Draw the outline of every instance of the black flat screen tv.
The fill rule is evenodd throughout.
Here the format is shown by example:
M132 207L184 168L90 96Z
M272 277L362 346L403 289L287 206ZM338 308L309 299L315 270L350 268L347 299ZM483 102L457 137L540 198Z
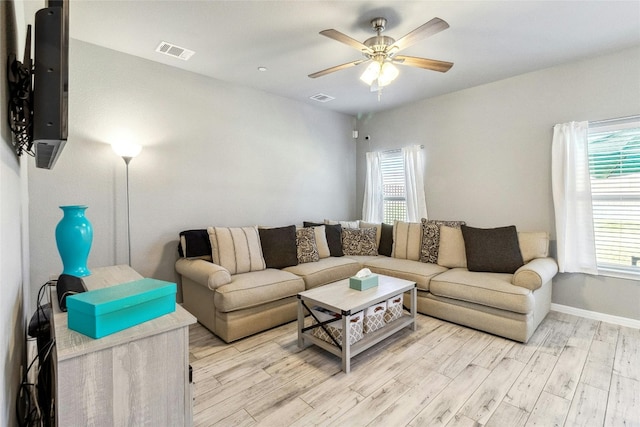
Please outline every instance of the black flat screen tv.
M52 169L67 141L68 127L68 64L69 42L69 0L48 0L48 7L37 11L35 18L35 57L33 87L33 143L35 151L36 168Z

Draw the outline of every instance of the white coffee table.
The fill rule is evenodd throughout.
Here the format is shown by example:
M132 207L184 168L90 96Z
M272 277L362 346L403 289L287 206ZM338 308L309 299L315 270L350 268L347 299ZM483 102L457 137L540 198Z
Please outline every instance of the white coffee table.
M298 294L298 347L303 348L310 344L314 344L342 358L342 370L348 374L350 370L350 359L358 354L402 329L410 325L416 331L416 302L417 292L415 282L386 276L379 275L379 286L363 291L354 290L350 288L348 279L311 289ZM410 314L403 313L401 317L387 324L382 328L370 333L366 333L362 339L350 345L348 338L350 336L351 316L370 306L387 300L397 295L410 291ZM341 315L343 337L341 345L337 346L322 340L312 335L310 331L314 326L304 327L305 314L314 306L319 306L325 308Z

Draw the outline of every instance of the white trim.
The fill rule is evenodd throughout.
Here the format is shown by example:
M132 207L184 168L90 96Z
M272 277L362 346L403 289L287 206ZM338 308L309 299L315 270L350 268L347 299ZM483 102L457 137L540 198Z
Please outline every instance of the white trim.
M640 320L616 316L598 312L581 309L569 306L551 303L551 310L559 312L578 316L586 318L623 326L638 329L640 329Z

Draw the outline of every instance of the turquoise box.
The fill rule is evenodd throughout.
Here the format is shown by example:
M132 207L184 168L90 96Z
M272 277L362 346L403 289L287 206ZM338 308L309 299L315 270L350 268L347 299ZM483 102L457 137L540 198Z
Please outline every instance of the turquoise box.
M363 278L351 277L349 281L350 288L355 289L361 291L369 289L378 286L378 277L375 273L370 275Z
M175 311L176 284L150 278L143 279L78 294L67 297L68 319L68 328L96 339L125 329Z

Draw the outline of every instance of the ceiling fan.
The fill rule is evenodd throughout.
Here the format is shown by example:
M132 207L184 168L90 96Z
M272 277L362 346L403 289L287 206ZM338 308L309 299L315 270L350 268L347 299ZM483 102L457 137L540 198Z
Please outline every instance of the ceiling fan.
M442 72L446 72L452 67L454 63L444 61L401 55L397 55L397 52L412 45L422 39L431 36L448 28L448 23L439 18L434 18L396 41L392 38L381 34L384 30L387 22L385 18L379 17L371 20L371 27L377 34L362 43L334 29L322 30L320 34L345 44L361 51L365 58L332 67L310 74L309 78L316 78L364 63L371 62L360 78L371 86L372 90L379 90L393 81L398 76L398 69L392 64L399 64Z

